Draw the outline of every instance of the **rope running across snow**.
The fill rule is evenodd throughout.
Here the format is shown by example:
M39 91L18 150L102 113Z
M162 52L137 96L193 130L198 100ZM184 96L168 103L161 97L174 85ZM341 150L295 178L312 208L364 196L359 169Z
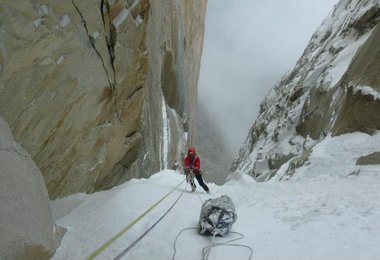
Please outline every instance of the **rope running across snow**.
M125 233L133 226L138 222L153 209L161 202L166 198L180 186L184 181L180 183L172 190L162 198L149 208L142 214L133 221L122 230L113 237L106 242L100 247L91 254L87 259L90 260L94 259L96 257L101 253L108 247ZM181 197L183 193L183 191L180 196ZM175 203L180 199L178 198L176 202ZM184 191L187 188L185 187Z
M155 207L167 197L182 184L186 180L184 180L161 199L148 209L136 219L127 226L90 255L87 259L94 259L110 245L120 237L140 220ZM241 247L246 248L250 250L250 254L249 259L252 260L253 250L251 247L243 245L237 244L228 244L241 239L245 236L243 234L236 232L231 232L229 233L241 235L240 237L233 239L220 243L214 243L215 235L213 237L210 245L202 249L202 260L207 260L209 256L211 249L218 246L230 246ZM166 216L179 200L182 196L185 191L188 184L188 182L185 187L179 196L167 211L149 228L139 237L131 244L120 253L114 260L119 260L124 256L140 241ZM187 230L194 229L199 229L197 228L185 228L180 231L175 240L174 245L174 249L173 260L175 259L176 249L176 244L178 239L183 232ZM199 194L196 192L202 204L204 204Z
M175 205L179 200L185 191L188 184L187 183L184 189L176 200L172 205L157 221L148 229L139 237L130 245L119 254L114 260L118 260L120 259L126 254L146 235L165 217ZM182 180L181 185L183 182Z
M253 255L253 249L250 247L245 245L237 244L230 244L230 243L244 238L244 235L238 232L234 232L230 231L229 233L231 234L235 234L239 235L239 237L225 241L220 243L214 243L215 235L212 238L212 240L209 246L207 246L202 249L202 253L201 260L207 260L211 251L211 249L219 246L223 246L240 247L248 249L250 252L249 258L247 259L251 260ZM191 228L185 228L180 231L176 238L174 242L174 252L171 260L175 260L175 256L177 251L176 244L179 238L184 231L191 230L197 230L200 228L193 228L189 227Z

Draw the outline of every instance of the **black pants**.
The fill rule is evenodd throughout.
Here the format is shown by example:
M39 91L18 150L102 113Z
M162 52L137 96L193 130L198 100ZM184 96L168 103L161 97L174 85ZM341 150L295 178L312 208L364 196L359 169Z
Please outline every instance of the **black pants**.
M200 174L199 172L196 176L195 174L195 177L197 180L200 186L207 192L209 190L208 186L204 183L202 176L201 172Z
M201 172L199 172L199 173L195 175L194 173L194 176L197 180L200 186L207 192L209 190L208 186L204 183ZM195 190L196 186L193 180L193 178L190 178L190 183L192 187L193 190ZM188 171L185 172L188 177L189 174L193 174Z

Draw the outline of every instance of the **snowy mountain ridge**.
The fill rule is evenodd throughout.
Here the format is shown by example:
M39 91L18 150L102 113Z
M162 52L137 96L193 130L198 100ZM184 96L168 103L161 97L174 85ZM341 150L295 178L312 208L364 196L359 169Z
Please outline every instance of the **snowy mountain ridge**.
M282 78L261 104L259 116L250 130L245 142L232 166L233 171L247 172L259 181L264 181L273 177L284 163L293 160L293 168L303 164L307 159L314 144L329 133L336 135L358 131L371 133L380 128L380 123L378 113L380 106L378 95L380 88L380 82L377 76L380 66L377 61L380 54L380 49L377 43L380 39L380 29L378 25L380 20L380 3L376 0L342 0L334 8L314 34L294 69Z

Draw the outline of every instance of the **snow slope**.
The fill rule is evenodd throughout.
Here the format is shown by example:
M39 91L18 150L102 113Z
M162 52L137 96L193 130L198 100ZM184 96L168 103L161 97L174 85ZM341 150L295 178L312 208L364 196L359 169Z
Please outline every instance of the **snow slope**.
M286 181L271 180L260 184L244 173L235 173L223 187L210 184L211 197L227 194L231 197L236 207L238 218L232 230L245 234L245 238L236 242L253 248L253 259L380 259L380 190L380 165L359 166L355 164L357 158L375 151L380 140L380 131L372 136L361 133L353 133L335 137L327 137L315 146L307 163L295 172L293 178ZM147 179L135 179L109 190L90 195L78 194L62 199L52 201L52 209L58 224L67 228L67 232L53 259L84 259L175 187L183 180L183 176L171 170L164 170ZM173 244L180 231L184 228L197 226L202 200L207 200L210 196L198 188L199 195L190 192L188 186L181 199L163 220L126 255L123 259L171 259L173 254ZM97 259L113 259L118 255L157 220L167 210L183 191L186 184L182 184L167 198L122 236L108 247ZM196 230L188 230L178 238L176 259L200 259L202 248L208 246L212 239L198 234ZM249 249L236 247L220 247L212 250L209 259L249 259ZM225 241L234 235L224 238L216 238L215 242Z

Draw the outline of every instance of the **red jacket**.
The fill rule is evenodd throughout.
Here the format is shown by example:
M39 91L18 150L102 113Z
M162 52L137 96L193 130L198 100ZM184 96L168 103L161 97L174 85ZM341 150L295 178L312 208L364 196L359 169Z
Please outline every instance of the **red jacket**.
M193 164L191 165L192 162L193 162L194 158L192 158L192 157L188 155L184 160L184 161L185 168L191 168L191 166L194 171L194 173L198 173L199 172L201 168L200 161L199 157L196 154L195 156L195 160Z

